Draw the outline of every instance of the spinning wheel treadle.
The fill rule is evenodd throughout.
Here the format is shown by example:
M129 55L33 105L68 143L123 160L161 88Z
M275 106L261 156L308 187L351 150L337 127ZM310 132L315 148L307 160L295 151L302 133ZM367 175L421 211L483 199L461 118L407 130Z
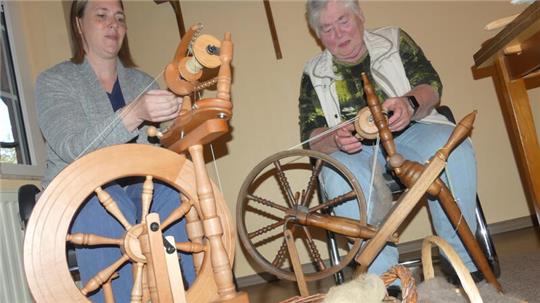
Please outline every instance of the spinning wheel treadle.
M93 193L96 188L113 180L128 176L151 176L166 183L180 191L183 197L181 207L187 208L185 203L193 202L194 209L199 209L193 165L185 157L164 149L146 145L126 144L102 149L77 160L58 175L43 194L31 217L25 237L24 262L28 282L36 302L84 302L89 301L77 287L68 270L66 258L66 239L70 225L78 209L89 195ZM194 258L200 267L197 278L186 294L188 302L206 302L216 299L216 285L213 278L211 262L206 256L208 249L202 258ZM234 238L230 215L222 196L213 184L217 207L224 231L223 240L230 262L232 262L234 254ZM125 253L134 265L139 260L136 253ZM140 161L144 155L155 155L153 161ZM185 247L192 243L182 243L178 247ZM114 167L114 170L104 170L103 167ZM162 218L162 226L166 224L166 218ZM130 231L138 229L135 225Z
M291 231L296 239L296 248L300 247L300 264L312 263L314 268L305 273L305 281L318 280L338 272L350 263L360 248L364 238L370 238L374 233L374 229L366 225L366 203L359 184L347 168L329 156L318 152L307 150L291 150L275 154L265 159L252 170L242 185L237 202L237 225L239 236L244 248L255 261L267 271L281 278L293 281L297 280L295 274L285 261L288 257L286 240L284 238L284 229ZM341 175L351 188L350 192L332 199L326 199L320 204L311 203L316 195L318 178L323 167L333 170ZM352 239L353 245L341 259L342 263L328 267L322 260L317 243L325 241L326 231L331 231L344 240ZM356 199L361 216L358 221L326 214L331 207ZM268 191L277 188L283 193L279 200L274 197L268 199ZM312 160L314 165L309 164Z

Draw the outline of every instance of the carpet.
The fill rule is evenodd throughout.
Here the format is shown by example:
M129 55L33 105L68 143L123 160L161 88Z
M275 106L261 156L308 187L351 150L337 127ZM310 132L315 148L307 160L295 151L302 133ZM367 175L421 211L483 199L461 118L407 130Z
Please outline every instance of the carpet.
M521 253L508 256L500 256L499 260L501 268L501 275L499 279L505 293L513 297L522 299L532 303L540 303L540 254L536 252L532 252L530 253Z

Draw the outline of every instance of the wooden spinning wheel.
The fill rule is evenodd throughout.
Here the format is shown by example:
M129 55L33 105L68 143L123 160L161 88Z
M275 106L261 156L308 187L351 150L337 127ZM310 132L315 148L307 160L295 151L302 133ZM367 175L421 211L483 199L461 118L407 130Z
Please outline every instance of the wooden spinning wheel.
M230 33L226 33L223 41L207 35L198 37L201 26L192 26L180 43L172 62L167 67L165 80L171 91L183 96L217 83L217 97L192 102L185 96L181 112L172 125L162 131L149 127L149 136L158 136L167 149L138 144L126 144L107 147L91 153L71 163L49 185L38 202L29 221L24 246L24 260L27 279L36 302L87 302L86 295L99 287L103 288L106 302L113 302L110 280L115 277L117 269L128 262L132 262L134 281L131 294L131 302L248 302L247 294L236 292L231 267L234 254L234 230L229 212L221 194L207 174L203 154L203 146L229 131L227 122L233 114L230 97L232 45ZM68 271L66 256L66 241L89 247L99 245L118 246L122 255L116 262L103 269L79 290ZM67 234L78 209L94 192L108 213L124 226L125 234L116 239L89 234ZM126 177L145 177L141 198L142 204L141 224L130 225L115 202L101 186ZM155 179L177 189L181 196L181 204L165 218L149 212ZM185 294L176 250L192 253L197 278ZM180 219L185 219L188 242L176 243L166 242L161 231ZM219 67L218 76L201 84L197 83L203 68ZM182 154L188 151L191 161Z
M241 241L250 256L263 268L281 278L297 281L300 292L303 297L308 295L306 282L323 278L337 271L341 266L326 268L306 228L313 226L357 239L351 251L358 265L356 274L364 272L387 243L396 241L396 232L406 218L426 193L437 197L475 263L487 279L498 291L503 291L466 222L461 222L462 213L454 201L450 191L439 177L452 150L464 140L472 128L475 116L475 112L468 115L457 125L445 145L438 150L426 165L407 160L398 154L381 105L366 75L362 75L369 108L359 112L355 125L357 133L364 138L376 138L378 134L388 156L388 163L394 172L409 189L399 199L386 217L384 223L377 229L366 224L365 213L365 201L353 175L329 157L313 151L297 150L279 153L264 160L249 174L241 189L237 205L237 224ZM322 206L309 206L314 190L314 185L322 167L330 164L335 166L351 185L352 191L328 201L323 202ZM282 159L299 156L315 158L316 163L305 191L294 194L286 176ZM356 221L317 213L318 210L356 198L359 202L360 219ZM285 195L284 203L252 193L262 182L258 177L276 173L279 187ZM315 272L305 273L293 234L297 226L303 229L307 239L308 255L314 256ZM270 236L262 240L254 240L280 227L283 228L284 241L271 261L260 247L276 237ZM248 227L246 217L251 214L265 216L271 218L269 222ZM292 270L281 267L281 262L288 250L291 262ZM342 264L348 264L350 260L348 255L342 260ZM267 166L273 166L277 173L268 172ZM364 245L358 250L360 239L366 240ZM266 208L255 208L256 203ZM252 219L248 222L257 221Z
M245 249L254 260L267 271L283 279L295 281L297 277L291 268L287 267L287 245L284 236L284 231L288 231L300 240L296 246L304 253L301 262L314 264L314 270L305 273L305 280L310 281L319 280L341 270L352 260L360 248L364 238L374 235L374 229L367 227L365 201L361 188L349 170L339 162L324 154L308 150L291 150L275 154L260 162L250 173L242 185L237 202L237 226L240 239ZM352 241L352 246L339 264L332 266L325 265L315 241L321 237L321 230L325 238L324 232L331 231L344 238ZM350 186L351 191L333 199L324 199L320 205L312 200L316 200L318 178L323 167L339 173ZM326 212L329 208L356 199L361 216L359 221L335 216ZM267 197L266 190L278 188L282 194L279 199ZM270 243L280 244L278 249L267 249ZM298 182L299 177L308 177L307 185L305 178ZM248 224L248 222L258 222L255 224Z

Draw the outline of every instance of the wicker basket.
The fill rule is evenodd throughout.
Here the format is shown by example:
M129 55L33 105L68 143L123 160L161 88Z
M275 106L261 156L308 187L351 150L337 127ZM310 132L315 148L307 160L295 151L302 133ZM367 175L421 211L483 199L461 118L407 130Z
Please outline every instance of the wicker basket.
M401 282L402 298L402 303L416 303L417 299L416 282L412 275L411 271L404 266L398 265L393 267L388 271L380 276L386 287L387 287L396 280L399 279Z
M471 303L476 303L483 302L478 289L469 271L453 248L445 241L436 236L428 236L423 240L422 249L422 262L424 278L426 280L434 278L434 272L432 260L432 253L431 251L432 245L437 245L439 249L443 251L456 272L464 290L468 297Z
M307 297L295 296L279 303L320 303L324 300L325 296L325 294L314 294L316 295L311 295Z
M402 290L402 294L403 298L401 302L404 303L416 303L417 299L416 284L415 280L412 276L411 271L405 267L400 265L398 265L393 267L387 272L380 276L385 286L387 287L391 284L397 279L401 280ZM279 303L320 303L324 301L326 295L318 293L307 297L295 296ZM387 297L384 302L393 302L392 297Z

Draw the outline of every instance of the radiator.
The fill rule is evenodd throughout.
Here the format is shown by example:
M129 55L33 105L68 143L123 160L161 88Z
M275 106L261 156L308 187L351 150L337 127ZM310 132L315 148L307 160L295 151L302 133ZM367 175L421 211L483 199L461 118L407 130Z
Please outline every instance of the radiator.
M23 264L23 232L20 221L19 216L16 192L3 189L0 193L0 303L16 303L33 302L28 289L24 273Z

